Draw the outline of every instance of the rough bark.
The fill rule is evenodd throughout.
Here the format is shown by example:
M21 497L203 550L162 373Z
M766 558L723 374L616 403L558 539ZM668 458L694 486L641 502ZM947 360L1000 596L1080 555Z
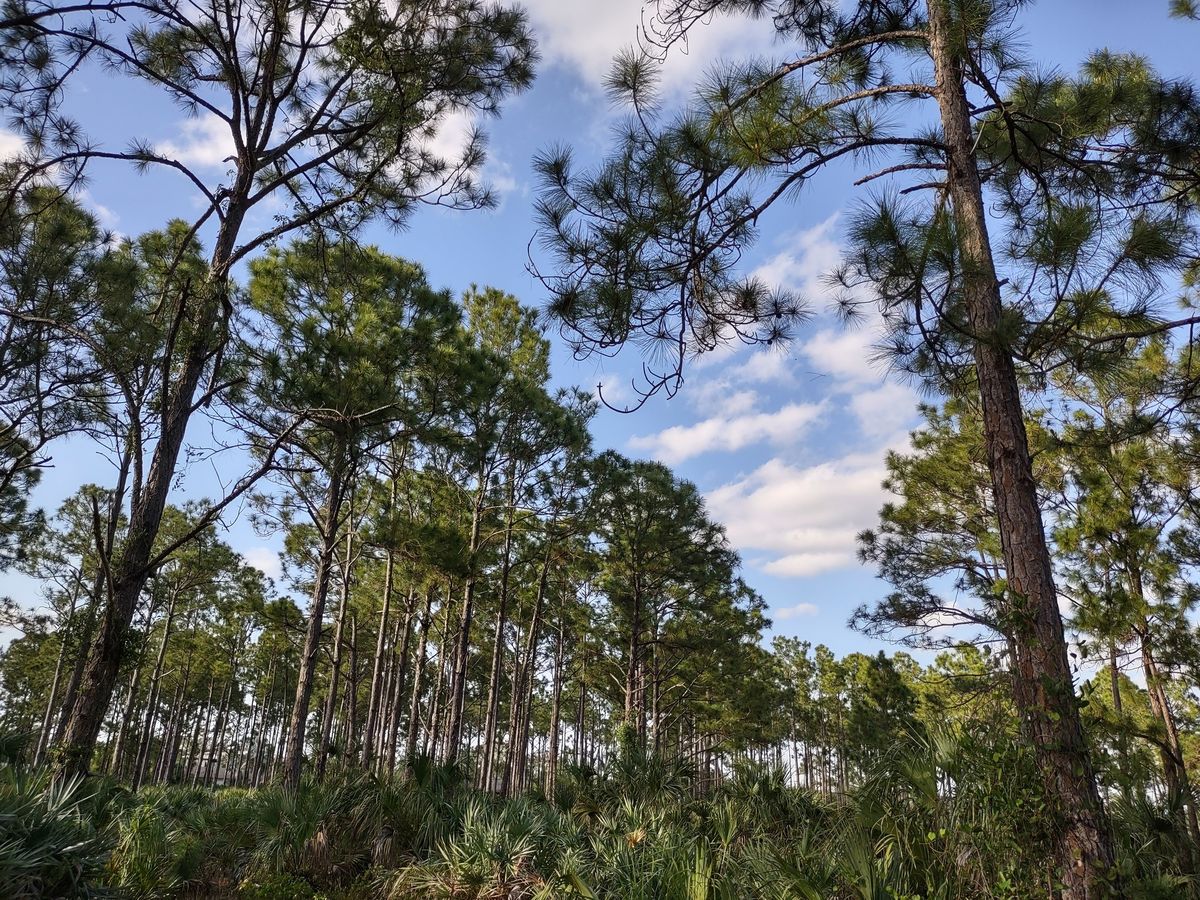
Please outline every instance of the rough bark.
M207 282L195 291L185 288L177 300L176 320L191 319L193 337L181 351L174 381L163 386L161 422L148 475L132 496L128 524L119 554L114 561L111 544L108 553L108 597L89 654L65 733L57 768L59 776L86 772L119 674L123 646L138 600L150 574L149 565L194 404L195 393L219 342L223 326L221 316L227 297L230 263L253 184L253 173L242 170L230 195L229 204L214 243Z
M946 151L947 182L963 272L963 297L974 340L974 356L983 420L984 439L1008 581L1004 612L1016 651L1012 675L1021 688L1014 693L1037 755L1045 790L1062 818L1056 847L1066 899L1091 898L1113 878L1114 855L1109 825L1096 783L1078 708L1029 451L1018 382L1011 352L1001 344L1002 296L993 258L964 85L962 54L947 0L928 0L930 44Z

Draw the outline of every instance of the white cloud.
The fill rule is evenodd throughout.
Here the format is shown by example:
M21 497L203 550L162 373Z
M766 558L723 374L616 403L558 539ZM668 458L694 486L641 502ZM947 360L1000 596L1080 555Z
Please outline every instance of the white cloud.
M856 297L862 316L852 324L836 323L826 314L825 324L800 342L796 351L817 374L828 379L829 392L843 397L857 420L861 434L872 439L888 438L912 424L918 395L910 386L886 379L886 364L878 358L877 348L884 336L882 321L864 294ZM838 217L834 215L815 227L800 232L790 240L789 247L759 267L756 274L766 282L780 288L795 291L817 306L817 298L829 294L827 278L840 262L840 250L833 237Z
M773 287L794 292L818 307L828 290L825 280L829 273L836 268L841 259L841 251L834 237L839 215L836 213L817 225L800 231L786 239L788 246L753 270L753 276Z
M477 119L471 110L457 110L444 115L430 139L423 146L434 156L446 161L451 166L457 165L462 159L465 151L476 132ZM513 172L512 166L494 154L489 147L479 174L482 181L491 188L500 201L521 187Z
M775 457L746 476L708 492L707 499L714 518L725 523L731 542L741 551L756 551L767 556L761 567L770 574L799 578L856 564L856 533L874 524L886 494L881 485L886 473L883 448L873 452L862 452L800 468Z
M916 392L906 384L886 381L882 367L872 362L881 324L875 316L866 316L858 327L848 329L826 314L815 330L804 332L790 354L729 352L702 369L688 393L701 420L632 439L631 446L647 450L672 465L709 451L734 451L758 442L777 446L774 457L758 468L706 493L713 518L726 524L730 540L753 567L780 577L805 577L858 565L856 534L877 523L879 509L889 498L883 487L886 450L906 448L917 405ZM796 292L818 307L827 291L827 276L840 262L840 249L835 239L837 216L789 237L786 249L764 262L754 273L769 285ZM800 371L825 375L815 386L825 397L818 402L791 402L773 412L764 412L770 398L779 403L780 393L794 392ZM815 425L839 447L853 441L854 451L838 457L815 442L805 450L808 465L793 462ZM836 417L831 412L840 407L846 414Z
M599 89L610 71L613 58L620 50L637 45L643 26L651 24L650 12L641 0L607 0L603 4L584 0L525 0L543 57L548 64L560 64L573 68L591 89ZM743 15L720 15L692 31L687 42L672 47L663 66L662 85L664 91L674 94L686 91L709 66L717 59L769 51L775 32L768 17L757 21Z
M820 416L825 404L807 404L791 403L772 413L751 411L738 414L722 414L713 416L691 425L674 426L652 435L634 436L629 443L634 449L648 450L654 457L667 464L674 465L693 457L715 450L734 451L758 442L767 442L778 445L794 442Z
M179 124L179 140L169 140L158 143L156 151L164 156L188 165L214 167L225 165L228 159L236 154L235 144L228 124L215 115L209 113L201 117L185 120Z
M858 322L848 325L833 321L830 315L823 316L823 326L802 339L796 351L821 374L830 376L845 387L881 383L885 374L885 367L877 361L875 347L881 339L882 322L877 315L873 315L866 295L854 297L861 302L860 310L863 314ZM799 232L788 239L786 248L758 267L753 274L773 287L797 293L819 311L828 308L835 297L827 279L841 262L841 250L836 240L836 229L840 214L835 214L817 225Z
M875 344L878 339L878 332L868 327L840 327L823 329L815 333L801 346L800 351L820 374L827 375L852 387L881 382L884 376L884 368L876 360Z
M248 564L258 569L271 579L278 580L282 577L282 566L278 552L271 548L258 546L249 548L243 552L243 557Z
M86 207L91 210L100 224L107 230L114 230L119 222L119 215L110 208L98 202L89 191L85 190L79 193L79 198Z
M6 129L0 129L0 161L9 160L19 155L24 149L26 145L24 140L18 135Z
M866 436L877 438L889 438L894 435L908 430L913 421L917 399L915 391L909 386L889 381L876 388L855 393L850 398L850 408L858 420L859 430Z
M605 403L615 407L620 407L626 404L631 398L630 385L626 379L615 373L605 373L599 377L596 388L602 396Z
M753 383L772 384L778 385L788 382L792 379L792 370L795 360L790 355L760 349L755 351L745 362L733 368L729 374L735 380Z
M425 144L426 149L432 154L453 164L460 160L466 147L475 132L475 121L473 113L469 110L455 110L442 117L433 135Z
M819 608L814 604L805 602L801 602L791 606L773 610L770 613L775 621L788 621L802 617L815 615L819 613Z

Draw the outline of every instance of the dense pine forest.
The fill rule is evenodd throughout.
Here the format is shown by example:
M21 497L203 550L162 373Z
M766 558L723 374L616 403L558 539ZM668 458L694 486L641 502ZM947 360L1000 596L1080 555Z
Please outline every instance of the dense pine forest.
M473 288L449 291L398 249L434 206L474 218L499 205L481 123L501 118L540 72L539 32L524 6L475 0L5 0L0 14L0 462L0 872L0 897L425 898L864 898L1200 898L1200 370L1194 360L1200 278L1200 95L1187 73L1103 47L1059 70L1025 53L1026 1L1006 0L651 0L627 23L635 44L610 64L612 118L596 159L590 136L546 131L535 159L525 297L495 287L477 247L454 251ZM885 501L854 547L879 589L844 598L839 614L862 651L840 652L779 621L704 491L669 467L598 440L601 416L643 417L731 347L778 354L831 308L847 330L868 329L886 377L922 391L918 428L886 453ZM772 224L795 214L820 189L844 196L837 262L811 297L746 264ZM133 173L179 192L158 227L128 235L92 193L100 182ZM210 159L138 135L100 140L88 123L117 128L155 102L185 113L221 140ZM761 55L711 59L683 93L663 82L663 67L713 30L749 21L770 37ZM558 358L619 361L626 390L573 387ZM1157 0L1143 14L1200 39L1200 11L1190 2ZM278 572L245 542L246 526L279 552ZM464 117L473 124L449 151L445 126ZM72 488L47 503L51 478Z

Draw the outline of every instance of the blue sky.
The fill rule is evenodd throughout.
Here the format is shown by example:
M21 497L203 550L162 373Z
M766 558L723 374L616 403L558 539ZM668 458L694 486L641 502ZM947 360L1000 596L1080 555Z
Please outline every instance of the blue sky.
M844 625L855 605L880 597L887 588L854 561L854 534L875 522L886 449L904 446L918 396L910 386L885 378L871 363L870 330L845 331L827 314L822 275L838 261L839 224L857 196L846 168L816 181L800 200L773 210L761 223L762 241L744 264L767 280L805 295L820 314L784 351L720 353L694 367L676 399L654 398L634 415L601 411L593 427L595 446L663 461L699 486L745 560L745 577L768 601L777 631L828 644L839 652L878 646ZM485 171L502 198L498 209L486 212L421 211L400 234L374 228L363 236L387 251L422 263L434 285L460 291L473 282L496 286L540 307L546 294L526 270L534 186L530 160L535 153L557 143L571 144L583 164L603 151L616 114L600 88L613 54L634 41L641 16L640 0L527 0L543 58L534 88L505 105L501 119L484 122L491 148ZM1166 0L1043 0L1020 15L1030 57L1046 67L1072 70L1099 47L1145 54L1164 75L1195 76L1200 26L1168 19ZM69 97L70 108L102 144L125 146L132 137L142 138L198 167L218 173L228 152L222 137L203 120L189 120L148 87L94 73ZM118 166L96 166L83 198L110 228L129 235L157 227L172 216L188 217L195 202L183 181L165 174L141 176ZM755 52L781 58L788 48L773 45L769 23L720 19L696 34L686 53L673 52L663 72L666 97L677 100L716 58ZM60 447L35 500L50 510L83 481L109 482L106 461L79 442ZM555 340L555 381L590 387L602 382L610 400L628 396L635 358L578 362ZM255 534L244 514L230 523L229 540L270 575L278 573L274 539ZM221 469L190 472L189 492L210 492L237 477L240 461L230 458ZM29 582L10 574L0 578L0 591L27 602L35 600ZM468 123L448 122L439 139L454 147ZM0 133L0 153L11 138Z

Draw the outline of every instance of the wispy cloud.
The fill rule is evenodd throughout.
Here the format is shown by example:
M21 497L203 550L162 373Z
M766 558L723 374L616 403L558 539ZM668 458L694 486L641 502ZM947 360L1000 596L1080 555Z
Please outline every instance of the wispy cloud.
M726 525L731 542L742 551L757 551L766 557L760 568L773 575L800 577L856 565L856 534L876 521L878 510L887 497L881 485L885 475L884 450L856 453L806 466L796 466L776 457L747 475L706 493L712 514Z
M210 113L200 117L179 122L179 137L159 142L156 149L162 155L188 165L210 167L228 165L228 159L237 152L229 125L217 116Z
M24 140L18 135L6 129L0 128L0 161L11 159L21 153L26 145Z
M771 610L770 614L775 621L779 622L788 621L804 617L816 615L819 613L819 608L814 604L806 602L801 602L793 605Z
M790 403L773 412L751 412L713 416L690 425L673 426L652 435L636 436L629 441L632 448L648 451L656 458L671 466L699 455L714 451L735 451L756 443L765 442L777 445L793 443L818 419L824 408L824 404Z
M642 0L607 0L603 3L589 4L585 12L580 3L567 0L524 0L540 40L540 48L546 63L569 66L593 90L600 90L611 69L612 60L619 51L637 44L644 27L652 23ZM686 41L678 42L670 51L662 68L662 88L676 96L690 88L702 72L717 59L770 51L776 34L769 18L758 19L735 14L714 16L707 26L693 30Z
M273 580L279 580L282 575L282 566L278 552L272 548L260 546L256 546L243 551L243 555L247 564L256 568Z

